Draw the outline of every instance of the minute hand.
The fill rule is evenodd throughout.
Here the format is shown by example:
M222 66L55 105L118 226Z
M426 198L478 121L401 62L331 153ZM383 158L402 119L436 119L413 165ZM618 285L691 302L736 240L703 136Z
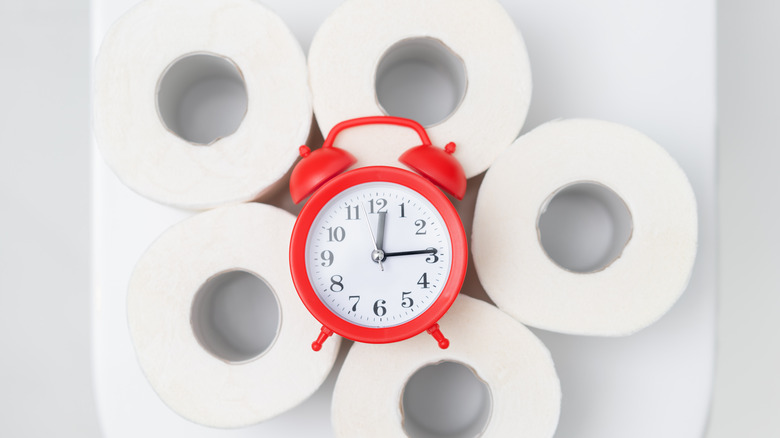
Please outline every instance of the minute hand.
M378 220L376 240L376 246L378 250L383 250L384 243L385 225L387 212L378 212Z
M400 256L414 255L427 254L437 254L438 251L434 248L427 248L429 249L422 250L404 251L400 252L384 253L385 258L389 257Z

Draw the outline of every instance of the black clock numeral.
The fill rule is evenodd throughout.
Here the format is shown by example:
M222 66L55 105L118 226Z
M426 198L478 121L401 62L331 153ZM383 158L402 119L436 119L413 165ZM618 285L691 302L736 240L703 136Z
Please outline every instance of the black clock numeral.
M358 220L360 219L359 214L359 205L349 206L348 204L347 209L347 220ZM354 218L353 215L353 208L354 210Z
M334 256L332 252L329 250L323 250L320 256L324 261L320 264L324 267L329 267L333 264L334 260Z
M414 300L410 297L406 296L412 293L411 291L406 291L408 292L402 292L402 297L401 306L404 308L410 308L414 305Z
M406 204L402 203L400 205L399 203L400 209L400 218L405 218L405 205Z
M429 282L427 278L427 273L424 273L420 278L417 283L417 284L422 286L422 288L429 288Z
M335 241L340 242L344 240L345 238L345 233L346 235L344 228L339 226L335 228L331 227L327 228L329 234L329 238L328 241L331 242L335 240Z
M351 309L352 309L353 313L357 311L357 304L358 304L360 300L360 296L349 296L349 300L352 301L353 299L355 300L353 305Z
M380 299L375 302L375 303L373 307L374 314L380 317L384 316L387 312L387 308L383 306L386 304L386 300Z
M435 251L433 252L424 260L428 263L432 264L438 262L439 258L435 249L435 248L430 247L426 249Z
M383 198L378 198L375 202L374 198L369 200L370 208L370 213L372 214L376 213L380 213L384 211L387 205L387 201ZM375 203L377 208L375 212Z
M414 224L419 227L415 234L418 235L422 235L427 234L427 231L424 231L425 225L426 227L426 222L421 219L417 219Z
M330 290L334 292L340 292L344 290L344 286L342 282L344 278L340 275L334 275L331 277L331 281Z

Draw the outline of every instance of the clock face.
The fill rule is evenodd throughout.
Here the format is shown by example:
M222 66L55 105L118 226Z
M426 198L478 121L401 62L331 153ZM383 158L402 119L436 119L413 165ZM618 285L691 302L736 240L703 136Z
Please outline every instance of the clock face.
M317 214L310 226L305 248L306 271L315 294L330 311L349 323L370 328L394 327L409 322L427 310L441 294L449 277L453 261L451 235L441 215L430 201L411 188L391 182L368 182L349 187L329 200Z

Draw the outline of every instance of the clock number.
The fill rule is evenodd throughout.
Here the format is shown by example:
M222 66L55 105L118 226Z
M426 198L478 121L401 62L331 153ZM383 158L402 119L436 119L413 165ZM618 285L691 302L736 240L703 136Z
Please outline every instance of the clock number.
M429 247L428 250L433 250L434 252L429 255L426 259L426 262L432 264L438 262L439 258L435 249L436 248Z
M354 299L355 301L351 309L352 309L353 313L357 311L356 307L360 300L360 296L349 296L349 300L351 301Z
M405 205L406 204L403 203L399 204L401 212L400 214L400 218L405 218Z
M383 306L386 304L386 301L382 299L376 301L373 307L374 314L380 317L384 316L387 312L387 308Z
M427 234L427 231L424 231L425 225L426 227L426 222L421 219L417 219L414 224L420 228L416 231L416 235L423 235Z
M334 258L333 254L330 250L326 250L321 253L321 257L324 261L320 264L324 267L329 267L333 264Z
M345 232L344 228L339 226L335 228L331 227L327 228L327 229L329 233L329 242L335 241L340 242L344 240L345 238Z
M339 292L343 291L344 287L343 283L342 285L343 277L340 275L334 275L330 278L332 283L330 286L330 290L334 292Z
M359 220L359 205L349 206L348 204L347 209L347 220ZM354 219L352 214L353 210L354 208Z
M424 273L420 278L417 283L417 284L422 286L422 288L427 288L429 287L429 283L427 277L427 273Z
M371 214L384 212L383 211L387 205L387 201L383 198L377 198L376 203L377 209L375 213L375 201L372 199L369 200L370 208L370 212Z
M404 308L410 308L413 306L414 302L412 298L405 296L413 293L410 291L406 292L402 292L402 299L401 306Z

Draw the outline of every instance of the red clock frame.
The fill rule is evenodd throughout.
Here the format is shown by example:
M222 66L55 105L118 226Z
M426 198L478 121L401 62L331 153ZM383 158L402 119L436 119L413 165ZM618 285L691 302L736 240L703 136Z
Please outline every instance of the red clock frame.
M346 338L365 343L389 343L403 340L427 331L437 340L441 348L447 348L449 343L439 330L437 322L449 309L457 297L464 280L468 261L466 236L459 215L447 197L429 181L414 173L403 169L384 166L370 166L356 169L337 176L325 184L313 194L300 213L293 228L289 256L292 278L299 296L309 311L323 326L321 333L311 347L319 351L323 342L334 332ZM313 221L331 199L348 188L368 182L387 182L402 185L418 193L430 202L441 216L448 230L452 246L452 259L450 273L439 296L430 307L412 320L397 326L381 328L364 327L347 321L335 314L320 300L311 284L306 267L306 244Z

